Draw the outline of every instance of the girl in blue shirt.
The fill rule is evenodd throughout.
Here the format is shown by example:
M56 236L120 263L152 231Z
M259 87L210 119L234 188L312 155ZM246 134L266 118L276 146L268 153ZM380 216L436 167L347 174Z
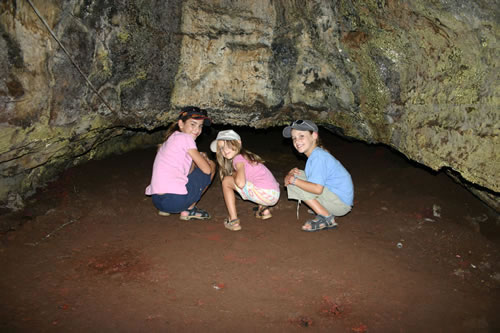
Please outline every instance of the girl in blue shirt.
M351 211L353 203L353 184L350 174L337 159L321 147L318 134L318 126L310 120L297 120L283 130L283 137L292 138L293 146L298 152L307 155L305 171L293 167L285 177L284 184L287 188L288 198L305 202L316 214L315 218L307 221L302 227L303 231L312 232L327 229L332 229L338 226L335 220L335 216L343 216Z

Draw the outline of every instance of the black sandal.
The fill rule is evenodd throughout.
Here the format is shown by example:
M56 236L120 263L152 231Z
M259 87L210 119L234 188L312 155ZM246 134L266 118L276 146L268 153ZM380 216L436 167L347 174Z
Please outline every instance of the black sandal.
M322 230L334 229L338 227L338 225L335 221L335 219L333 215L328 216L326 217L321 215L317 215L314 219L308 221L302 226L302 230L308 232L314 232ZM308 224L311 228L305 228Z
M186 210L188 213L188 215L183 216L182 214L179 219L184 220L198 219L201 220L210 219L210 214L206 211L195 206L191 209Z

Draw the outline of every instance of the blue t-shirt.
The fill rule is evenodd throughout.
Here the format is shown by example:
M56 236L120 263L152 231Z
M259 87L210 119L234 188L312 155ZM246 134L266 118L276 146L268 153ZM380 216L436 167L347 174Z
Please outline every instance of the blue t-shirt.
M308 181L312 183L319 184L327 188L334 193L347 205L352 206L353 204L353 195L354 195L352 179L348 171L344 168L342 164L329 153L322 148L316 147L308 158L305 167L305 173Z

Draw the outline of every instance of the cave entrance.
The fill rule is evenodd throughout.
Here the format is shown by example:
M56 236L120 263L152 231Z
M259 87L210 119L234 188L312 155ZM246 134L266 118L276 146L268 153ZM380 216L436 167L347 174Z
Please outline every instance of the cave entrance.
M416 166L386 147L347 141L320 128L323 144L351 173L355 188L355 204L351 213L338 219L339 229L309 233L299 230L304 221L311 218L303 204L296 219L296 201L288 201L283 192L270 220L255 219L252 203L237 199L237 207L243 230L235 232L224 229L223 220L227 216L219 179L215 180L197 205L213 214L207 221L182 221L177 214L161 217L143 192L149 183L156 147L149 148L90 162L65 171L59 178L37 194L17 217L18 227L0 235L0 264L2 271L0 282L0 322L3 330L50 330L56 326L65 331L107 331L126 330L175 331L230 330L236 327L247 327L249 331L287 331L308 326L331 331L391 331L396 327L412 331L432 331L439 327L460 332L466 325L474 331L500 327L498 320L499 297L495 292L500 284L500 246L498 234L481 235L491 218L485 205L443 173L434 173ZM261 130L237 127L245 148L261 156L280 183L290 167L304 167L305 159L295 153L289 141L282 138L280 127ZM198 142L199 150L206 151L218 131L228 127L214 126Z

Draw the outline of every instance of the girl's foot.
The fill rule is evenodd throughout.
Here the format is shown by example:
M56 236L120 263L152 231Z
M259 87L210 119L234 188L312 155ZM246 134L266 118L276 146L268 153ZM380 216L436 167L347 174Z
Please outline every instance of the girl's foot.
M313 232L322 230L333 229L337 228L338 226L333 215L327 216L318 215L313 219L308 221L302 226L302 230L308 232Z
M224 226L228 229L232 231L237 231L241 230L240 221L238 218L231 220L228 218L227 217L224 221Z
M266 206L259 205L259 206L256 211L255 217L263 220L268 219L272 217L272 215L269 208Z
M191 209L181 212L180 219L183 220L199 219L201 220L206 219L210 219L210 214L206 211L195 206Z
M162 211L158 211L158 215L163 216L170 216L170 213Z

